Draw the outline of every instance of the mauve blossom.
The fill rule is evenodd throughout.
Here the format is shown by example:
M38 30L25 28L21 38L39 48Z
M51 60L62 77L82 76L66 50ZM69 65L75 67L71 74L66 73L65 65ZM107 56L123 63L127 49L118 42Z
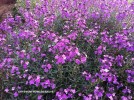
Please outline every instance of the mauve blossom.
M22 52L17 52L18 56L22 58L26 57L25 56L25 50L20 51Z
M117 63L118 66L122 66L123 62L124 64L123 56L122 55L118 55L115 59Z
M101 88L97 86L96 86L94 90L94 93L96 98L101 97L103 96L104 90Z
M89 96L83 96L83 100L92 100L93 99L93 95L91 94L87 95Z
M16 91L14 94L14 97L18 97L18 93Z
M120 12L122 13L118 13L116 17L118 21L119 20L123 20L126 16L126 13L124 12Z
M23 68L26 69L27 69L29 62L27 61L23 64Z
M69 39L74 40L77 38L77 32L71 32L68 36Z
M13 88L10 90L14 91L15 89L15 87L11 87Z
M114 100L114 98L115 94L109 93L106 94L106 95L110 100Z
M30 85L33 85L35 82L34 78L33 80L32 78L29 82Z
M38 98L36 99L41 100L43 96L42 95L38 95Z
M56 55L55 57L57 65L58 64L64 64L65 62L65 58L62 58L65 56L60 56Z
M53 82L51 85L52 90L53 89L57 88L56 87L56 86Z
M121 99L122 100L129 100L126 96L122 96Z
M87 59L85 56L83 56L79 59L81 59L81 63L85 63Z
M91 74L85 71L81 74L84 76L87 81L91 80Z
M35 82L36 86L40 86L39 85L41 81L40 76L37 76L36 80L35 78Z
M81 64L81 61L79 59L77 59L75 60L76 64L79 64L77 65Z
M126 88L121 91L125 94L128 93L131 93L131 90L126 87Z
M106 47L102 45L100 45L95 52L95 54L99 55L103 54L101 53L106 50Z
M9 89L7 88L3 91L8 92L9 92Z
M58 97L58 99L65 100L72 98L73 96L76 92L76 90L75 89L71 89L70 87L65 89L63 90L65 91L60 91L56 92L56 97Z
M19 68L15 66L12 66L11 73L13 74L18 71L19 71Z
M51 64L46 64L48 65L42 65L42 67L44 70L44 72L48 72L52 67Z

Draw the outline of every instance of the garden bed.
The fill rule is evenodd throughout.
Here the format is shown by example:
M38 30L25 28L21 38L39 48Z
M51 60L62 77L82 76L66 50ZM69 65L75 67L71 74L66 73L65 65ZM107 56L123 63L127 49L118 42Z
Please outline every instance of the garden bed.
M112 1L106 0L89 1L87 0L52 0L46 1L40 0L40 2L31 2L30 0L26 0L15 9L13 15L9 14L8 16L4 18L0 24L0 69L1 71L0 76L1 84L2 89L0 91L2 100L9 100L8 99L12 100L16 99L21 100L21 99L32 100L102 100L133 100L134 98L134 36L134 6L132 2L131 4L124 0L110 0ZM4 5L2 12L7 11Z

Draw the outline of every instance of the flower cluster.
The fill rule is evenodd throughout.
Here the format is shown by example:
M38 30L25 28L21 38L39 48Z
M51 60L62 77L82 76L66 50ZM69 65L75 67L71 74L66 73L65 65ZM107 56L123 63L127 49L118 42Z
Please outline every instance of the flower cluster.
M3 85L4 89L2 90L6 95L4 99L18 98L19 99L28 99L35 100L33 99L43 100L41 99L50 100L66 100L70 99L85 100L109 100L134 100L134 89L133 85L134 81L134 68L133 64L134 58L133 59L134 45L134 38L133 34L134 30L133 26L134 10L134 5L127 2L127 0L58 0L40 0L33 6L30 0L24 1L25 7L19 7L17 11L10 15L4 20L0 24L0 72L2 71L4 73L4 77L2 77ZM55 92L51 94L21 94L17 92L22 90L51 90Z
M62 91L62 88L60 91L56 92L56 96L58 99L59 100L65 100L71 98L73 98L73 96L76 92L76 90L75 89L67 88Z

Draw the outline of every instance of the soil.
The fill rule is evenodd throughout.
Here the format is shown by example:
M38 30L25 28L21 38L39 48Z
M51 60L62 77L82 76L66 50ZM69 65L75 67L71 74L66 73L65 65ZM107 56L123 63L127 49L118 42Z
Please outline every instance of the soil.
M0 21L4 19L9 12L10 14L12 10L16 1L17 0L0 0Z
M16 3L17 0L0 0L0 4L12 4Z
M5 16L10 13L11 13L12 10L14 6L14 4L9 4L11 5L5 4L4 5L0 5L0 20L2 20L7 17Z

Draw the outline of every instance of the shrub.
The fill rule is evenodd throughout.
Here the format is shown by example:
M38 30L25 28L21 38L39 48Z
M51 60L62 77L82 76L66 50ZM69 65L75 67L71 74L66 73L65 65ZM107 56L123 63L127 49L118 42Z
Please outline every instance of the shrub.
M35 99L42 100L40 99L51 100L65 100L69 99L74 100L109 100L132 100L134 95L133 90L134 92L134 71L133 60L134 62L133 53L134 49L133 32L133 28L134 8L133 4L128 4L127 0L102 0L93 1L91 0L61 0L55 1L57 0L46 1L40 0L40 3L36 3L34 8L30 8L31 4L29 0L27 0L24 8L18 8L18 14L14 15L14 17L11 15L0 24L0 28L1 32L0 37L0 68L6 75L4 80L3 78L3 91L5 91L4 99L11 99L15 98L22 99ZM37 94L23 93L19 93L19 91L25 91L28 90L35 90L42 91L46 90L50 91L53 90L54 92L50 94L45 94L41 93Z

